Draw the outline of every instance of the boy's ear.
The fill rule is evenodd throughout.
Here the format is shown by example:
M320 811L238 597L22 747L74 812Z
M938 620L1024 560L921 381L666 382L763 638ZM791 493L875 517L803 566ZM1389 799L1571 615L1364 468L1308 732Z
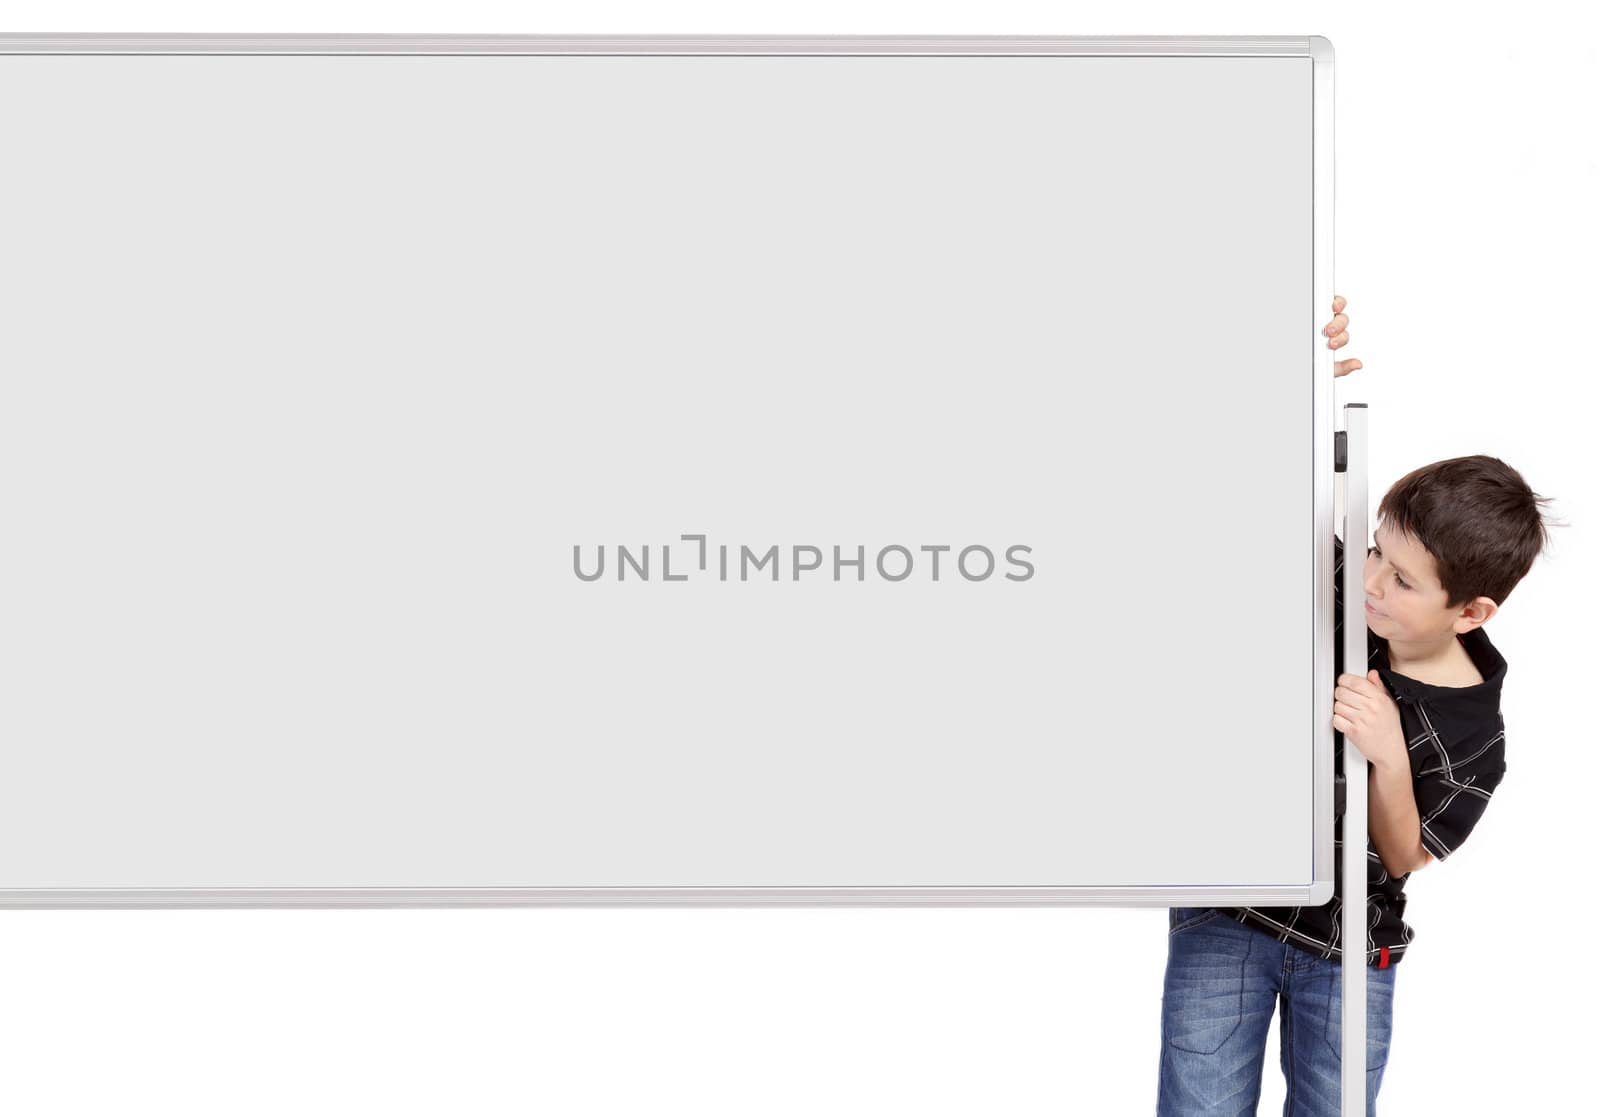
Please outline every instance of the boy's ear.
M1487 622L1498 610L1497 604L1491 599L1485 596L1480 596L1462 607L1457 623L1457 633L1464 633L1478 627Z

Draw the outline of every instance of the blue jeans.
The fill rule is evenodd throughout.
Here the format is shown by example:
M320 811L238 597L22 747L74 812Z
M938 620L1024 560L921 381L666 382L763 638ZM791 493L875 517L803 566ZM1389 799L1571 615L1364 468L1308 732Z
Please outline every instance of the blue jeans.
M1280 1003L1281 1064L1287 1088L1283 1117L1339 1117L1342 1014L1341 964L1290 945L1215 908L1169 908L1168 962L1163 987L1158 1117L1196 1117L1200 1115L1253 1115L1257 1112L1267 1035L1276 1004ZM1389 1049L1395 967L1367 966L1366 1113L1372 1117Z

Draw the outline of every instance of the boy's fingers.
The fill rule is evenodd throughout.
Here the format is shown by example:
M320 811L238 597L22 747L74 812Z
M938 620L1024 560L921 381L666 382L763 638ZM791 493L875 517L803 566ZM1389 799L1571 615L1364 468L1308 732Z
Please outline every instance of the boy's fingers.
M1336 295L1333 298L1333 310L1335 314L1342 312L1347 302L1342 296Z
M1334 369L1334 374L1336 377L1345 375L1362 367L1361 360L1353 358L1336 362Z
M1328 344L1330 348L1336 349L1342 347L1347 344L1349 340L1349 336L1347 332L1343 332L1330 339Z
M1341 313L1336 315L1324 328L1323 332L1326 334L1335 334L1344 331L1348 325L1349 320L1347 316Z

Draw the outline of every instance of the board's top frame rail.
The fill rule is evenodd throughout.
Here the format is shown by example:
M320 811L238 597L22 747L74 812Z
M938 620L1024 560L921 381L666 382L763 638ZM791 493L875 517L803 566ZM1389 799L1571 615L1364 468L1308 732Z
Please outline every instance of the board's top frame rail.
M580 36L538 35L265 33L255 34L161 33L27 33L0 33L0 54L244 54L381 55L542 55L963 56L1309 57L1321 62L1332 61L1332 45L1325 37L1211 36L965 36L919 35L758 36L720 35Z

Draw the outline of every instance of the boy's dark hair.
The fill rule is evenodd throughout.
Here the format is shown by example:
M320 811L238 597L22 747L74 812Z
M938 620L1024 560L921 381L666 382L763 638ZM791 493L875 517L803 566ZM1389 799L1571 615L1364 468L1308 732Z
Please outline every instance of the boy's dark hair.
M1518 471L1493 456L1473 455L1439 461L1413 470L1392 485L1380 503L1378 515L1388 528L1416 539L1433 556L1449 609L1458 608L1482 595L1501 606L1544 549L1550 537L1539 506L1551 500L1533 493Z

